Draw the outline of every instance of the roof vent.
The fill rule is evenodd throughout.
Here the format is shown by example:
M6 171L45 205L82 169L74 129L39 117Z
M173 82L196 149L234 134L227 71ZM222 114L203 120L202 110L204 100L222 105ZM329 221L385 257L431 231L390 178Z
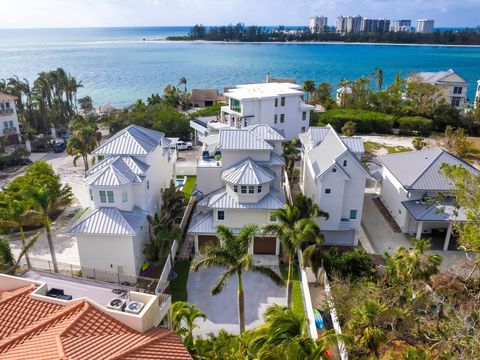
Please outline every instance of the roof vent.
M144 306L144 303L136 301L131 301L127 306L125 309L125 313L126 312L134 314L139 314L142 310Z
M111 309L119 311L124 311L126 306L126 302L124 299L118 298L113 298L109 303L107 306L110 310Z

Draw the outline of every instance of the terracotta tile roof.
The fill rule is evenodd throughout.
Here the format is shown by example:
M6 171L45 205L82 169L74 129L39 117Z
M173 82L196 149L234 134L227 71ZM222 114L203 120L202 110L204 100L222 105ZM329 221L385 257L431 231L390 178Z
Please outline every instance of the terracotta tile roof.
M15 96L4 93L0 92L0 101L6 101L15 100L18 98Z
M32 299L29 294L35 288L34 285L9 292L0 292L0 350L0 359L10 360L27 359L31 360L82 359L192 359L179 338L174 332L166 329L154 328L143 334L135 331L96 308L84 300L72 305L59 305Z

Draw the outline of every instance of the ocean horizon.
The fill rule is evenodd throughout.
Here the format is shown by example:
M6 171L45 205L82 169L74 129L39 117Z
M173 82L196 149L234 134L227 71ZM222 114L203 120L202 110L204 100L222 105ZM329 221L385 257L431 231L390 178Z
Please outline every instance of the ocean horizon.
M145 41L164 39L169 36L186 35L191 26L169 27L62 28L48 29L0 29L0 78L8 78L15 75L33 82L39 72L62 67L83 83L78 96L89 94L97 105L110 101L112 105L119 107L127 106L138 99L146 99L151 93L161 93L167 84L177 85L180 77L187 77L189 88L223 88L246 82L262 82L268 72L275 77L295 77L299 83L307 79L331 83L334 88L343 78L353 80L363 75L368 76L375 67L382 67L386 85L392 82L398 71L403 77L414 71L437 71L452 68L469 82L468 97L473 100L476 82L480 77L480 47L428 45L412 45L378 46L383 44L293 43L232 43Z

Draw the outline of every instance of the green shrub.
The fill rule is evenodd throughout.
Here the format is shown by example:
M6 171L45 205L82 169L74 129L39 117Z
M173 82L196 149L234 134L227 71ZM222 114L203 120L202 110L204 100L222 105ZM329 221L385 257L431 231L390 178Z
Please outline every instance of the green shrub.
M354 248L356 249L343 252L339 252L337 248L333 248L324 253L323 260L324 258L324 265L329 275L333 272L338 274L343 278L357 279L360 278L372 278L376 273L376 268L369 254L361 247Z
M398 122L401 133L406 134L418 134L424 136L428 136L431 134L433 127L433 120L422 117L416 116L411 117L402 117L397 120Z
M337 132L340 132L345 123L350 121L356 124L356 132L361 133L373 133L371 132L387 134L392 132L394 121L394 116L373 111L350 109L335 109L322 114L319 116L318 125L331 124Z

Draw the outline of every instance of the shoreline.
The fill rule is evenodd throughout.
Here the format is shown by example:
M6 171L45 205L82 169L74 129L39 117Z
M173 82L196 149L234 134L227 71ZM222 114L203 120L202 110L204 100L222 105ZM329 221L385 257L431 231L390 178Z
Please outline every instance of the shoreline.
M480 47L480 44L476 45L470 45L466 44L462 45L458 44L433 44L423 43L419 44L405 43L392 43L370 42L353 42L331 41L284 41L286 42L278 41L256 41L252 42L232 41L199 40L170 40L165 38L149 39L146 38L141 40L141 42L152 43L160 42L175 43L195 43L202 44L200 43L211 44L273 44L277 45L281 44L290 45L355 45L394 46L429 47L459 47L476 48Z

